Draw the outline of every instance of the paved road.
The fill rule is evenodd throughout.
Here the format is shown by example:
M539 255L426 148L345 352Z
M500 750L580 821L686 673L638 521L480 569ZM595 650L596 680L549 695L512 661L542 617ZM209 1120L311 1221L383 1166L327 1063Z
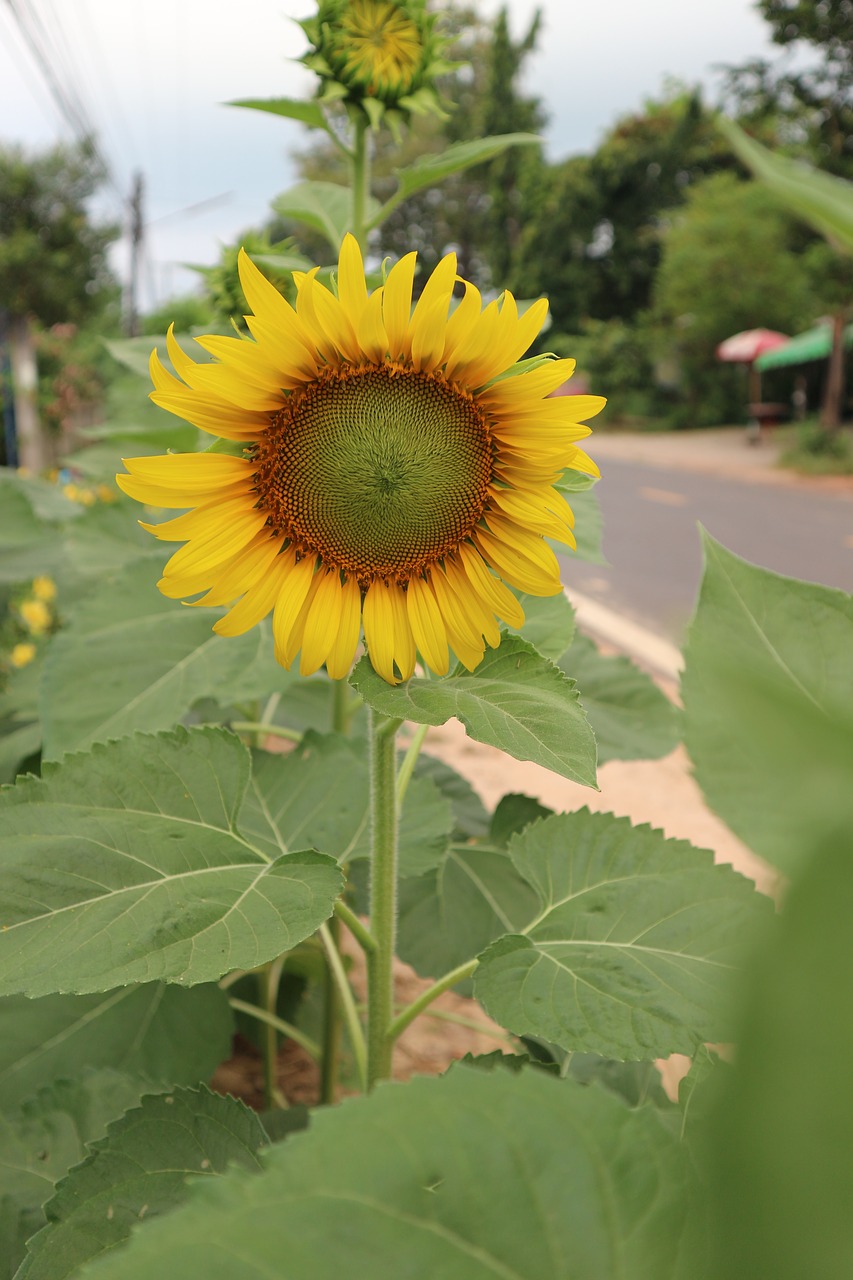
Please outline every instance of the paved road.
M680 644L693 608L701 576L701 556L697 521L729 549L757 564L790 576L811 580L853 592L853 494L807 487L752 483L682 470L658 468L609 458L602 466L605 478L597 486L604 518L604 552L611 566L590 565L566 556L562 561L564 583Z

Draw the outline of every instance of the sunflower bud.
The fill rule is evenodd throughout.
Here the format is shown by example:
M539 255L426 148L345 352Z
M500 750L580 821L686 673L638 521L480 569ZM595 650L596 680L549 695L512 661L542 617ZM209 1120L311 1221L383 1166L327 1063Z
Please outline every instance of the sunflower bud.
M375 128L384 118L394 129L414 114L444 115L434 83L437 77L455 66L440 56L447 41L435 33L436 15L427 11L426 0L319 0L317 16L299 23L312 45L301 61L321 78L320 99L326 102L340 101L355 112L363 112Z

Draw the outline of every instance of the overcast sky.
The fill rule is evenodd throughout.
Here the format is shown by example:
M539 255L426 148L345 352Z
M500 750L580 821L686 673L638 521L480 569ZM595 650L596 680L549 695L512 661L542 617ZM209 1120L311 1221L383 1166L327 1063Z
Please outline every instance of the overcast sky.
M160 301L190 286L194 278L180 269L180 262L211 263L218 255L218 246L265 219L270 200L293 180L289 152L307 136L295 123L220 105L237 97L297 96L310 91L314 80L292 61L303 49L303 36L291 18L308 16L311 0L99 0L16 0L15 7L29 14L47 61L65 86L70 83L96 129L116 179L109 214L120 216L119 192L128 193L136 169L146 178L147 301ZM525 87L541 96L551 120L545 138L550 159L591 150L613 121L660 93L667 76L706 86L713 101L716 83L715 64L736 64L758 56L779 57L751 0L718 0L704 5L688 0L616 0L538 0L545 19L538 50L529 60ZM0 1L0 142L42 146L74 136L49 91L45 73L16 23L10 6ZM536 5L535 0L507 0L515 34L525 31ZM221 196L221 201L195 213L183 213L188 207ZM480 0L481 12L495 13L499 0Z

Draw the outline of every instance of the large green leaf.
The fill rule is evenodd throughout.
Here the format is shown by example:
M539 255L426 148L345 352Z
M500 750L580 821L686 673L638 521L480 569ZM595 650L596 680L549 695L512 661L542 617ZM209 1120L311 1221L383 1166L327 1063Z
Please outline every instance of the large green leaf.
M191 1179L216 1177L235 1164L255 1173L260 1170L259 1151L269 1143L259 1118L242 1103L207 1091L179 1089L170 1094L144 1097L141 1104L110 1125L105 1137L92 1145L88 1157L64 1178L44 1208L48 1223L29 1243L26 1258L18 1274L19 1280L64 1280L86 1262L106 1255L129 1238L135 1225L176 1209L186 1198Z
M773 192L791 211L802 218L839 248L853 254L853 183L814 168L806 163L773 153L745 134L737 125L723 117L718 117L719 127L739 157Z
M565 777L595 787L595 742L573 682L518 635L504 634L498 650L489 650L473 674L466 673L439 680L416 678L392 687L373 671L366 657L358 664L350 680L368 704L388 716L437 726L456 715L473 739L498 747L518 759L534 761Z
M704 574L697 611L689 631L682 688L685 707L685 738L700 786L712 806L755 852L788 871L811 845L813 831L853 823L853 597L836 590L783 577L746 563L706 536Z
M220 730L203 729L149 737L137 735L48 768L43 779L27 778L0 793L0 840L4 929L0 935L0 994L88 993L128 983L165 979L187 985L215 980L232 969L257 967L310 935L330 914L342 881L334 860L312 852L297 852L274 859L246 839L239 829L239 811L249 783L250 756L236 737Z
M370 783L368 765L362 746L337 734L321 735L309 730L296 750L285 756L260 752L255 755L252 781L241 815L241 829L272 857L300 848L313 848L343 863L370 856ZM429 778L415 778L407 789L399 826L399 854L401 873L412 875L436 865L447 845L452 824L450 803ZM334 803L328 802L331 779L334 783Z
M138 521L139 505L121 500L110 504L99 503L89 508L69 526L65 534L64 543L69 567L73 574L82 578L98 578L122 568L134 560L147 557L152 567L150 535L140 528Z
M537 914L538 896L520 875L505 852L492 847L456 846L448 850L434 872L401 880L399 894L398 954L422 975L436 978L473 958L496 938L524 927Z
M372 1096L317 1113L309 1130L270 1150L259 1177L239 1171L192 1185L188 1204L135 1234L127 1247L85 1274L112 1280L156 1280L179 1273L183 1280L304 1280L339 1280L340 1275L425 1280L541 1280L545 1276L590 1280L658 1280L671 1274L684 1228L685 1155L652 1108L629 1109L614 1095L532 1070L516 1074L459 1067L445 1077L379 1087Z
M351 228L351 210L352 202L350 188L333 183L322 181L304 181L290 188L273 201L273 208L281 217L298 221L323 235L337 254L344 236ZM378 201L369 196L367 212L368 221L378 208Z
M62 559L61 538L56 528L38 515L28 494L6 473L0 470L0 583L23 583L42 573L55 573Z
M153 982L142 986L128 986L96 995L52 995L36 1000L17 995L0 999L0 1105L7 1109L60 1077L75 1078L86 1068L111 1067L126 1074L168 1084L193 1084L209 1078L216 1067L228 1054L234 1020L225 993L215 984L205 984L189 989Z
M100 584L76 606L62 632L55 637L46 660L41 692L45 755L48 759L136 731L149 732L173 727L201 697L226 695L229 701L262 696L294 679L275 663L269 626L260 625L241 637L219 638L210 630L220 611L190 609L161 595L155 584L162 570L162 557L147 556L124 567L115 577Z
M419 190L442 182L445 178L475 165L487 162L513 146L541 144L541 138L531 133L516 132L454 143L437 153L423 157L413 164L395 172L398 182L398 190L388 205L369 225L378 225L392 208Z
M128 1107L136 1104L146 1086L138 1080L107 1070L89 1073L79 1080L57 1082L52 1087L42 1089L20 1108L0 1116L0 1197L5 1202L0 1237L8 1256L2 1259L13 1270L24 1257L24 1242L44 1225L45 1219L42 1207L52 1194L54 1184L84 1157L86 1144L103 1136L108 1124Z
M571 643L575 630L575 613L564 592L548 597L536 597L516 592L525 614L525 623L516 631L543 656L555 662L559 660Z
M558 665L577 683L582 701L596 737L599 765L611 760L652 759L667 755L679 742L679 717L674 706L649 677L624 656L603 656L589 637L578 634Z
M707 1143L713 1152L708 1176L717 1212L714 1224L715 1280L737 1280L749 1276L793 1280L809 1277L842 1280L853 1274L853 1183L850 1176L850 1153L853 1146L853 1095L850 1088L850 1064L853 1059L853 878L850 866L850 826L824 843L813 846L786 898L778 935L757 955L746 991L736 1057L708 1118Z
M329 127L321 107L317 101L310 99L306 100L279 97L266 99L248 98L229 101L226 105L251 109L295 120L310 128L319 128L328 131Z
M489 829L489 815L470 783L460 774L438 758L423 752L419 756L415 769L415 777L429 777L451 804L454 827L451 834L457 839L464 840L485 836Z
M525 930L500 938L482 955L475 976L475 992L491 1016L516 1034L537 1036L565 1048L623 1060L639 1060L692 1051L703 1041L731 1039L730 995L739 945L754 923L773 910L770 902L756 893L753 884L726 866L714 866L712 854L647 827L633 827L627 819L586 811L554 816L532 825L511 840L510 851L517 872L539 893L540 910Z

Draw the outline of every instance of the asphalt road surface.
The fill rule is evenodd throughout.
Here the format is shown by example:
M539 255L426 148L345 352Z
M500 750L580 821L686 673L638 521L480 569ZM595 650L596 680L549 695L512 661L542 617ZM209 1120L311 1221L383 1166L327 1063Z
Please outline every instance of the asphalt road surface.
M605 477L597 487L604 520L604 552L610 566L592 565L567 556L561 558L564 583L680 645L694 606L702 573L698 523L726 547L749 561L780 573L853 592L853 492L826 487L761 484L682 470L658 468L610 458L603 467Z

